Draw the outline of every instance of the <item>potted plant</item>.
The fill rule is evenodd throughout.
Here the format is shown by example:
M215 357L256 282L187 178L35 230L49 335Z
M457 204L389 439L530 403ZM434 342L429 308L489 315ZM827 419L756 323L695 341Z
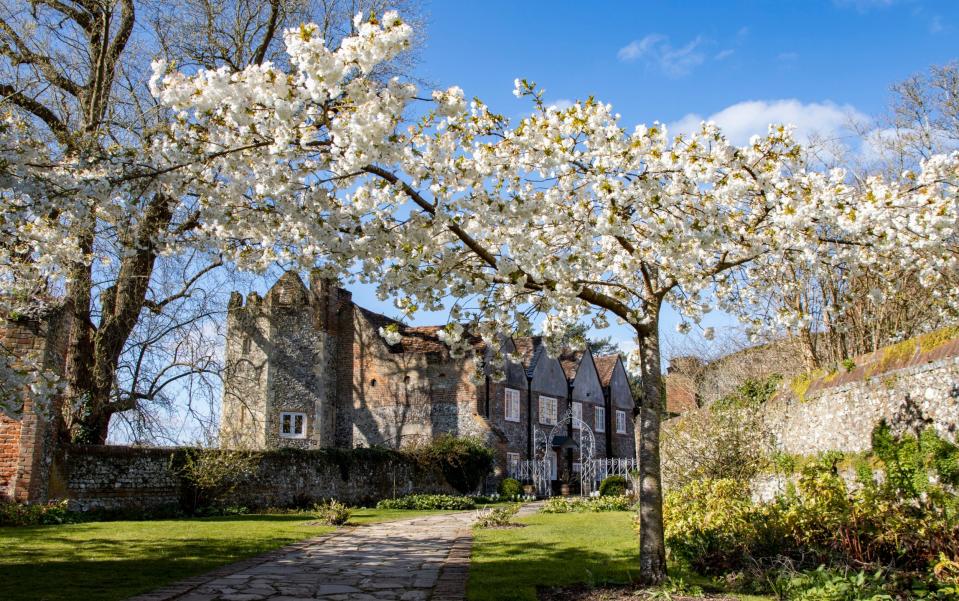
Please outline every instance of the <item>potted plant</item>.
M560 477L561 482L560 489L560 494L563 496L570 496L571 492L571 475L569 471L564 469Z

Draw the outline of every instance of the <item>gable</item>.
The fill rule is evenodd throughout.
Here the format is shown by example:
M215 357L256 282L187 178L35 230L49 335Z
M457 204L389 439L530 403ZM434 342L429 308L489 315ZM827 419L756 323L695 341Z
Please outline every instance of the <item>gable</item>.
M610 382L610 392L611 402L614 407L618 407L624 409L632 410L635 404L629 384L629 379L621 359L619 359L612 371Z
M604 404L604 398L602 388L592 354L588 349L582 355L580 359L580 363L577 369L573 387L572 397L574 400L598 404Z
M568 382L560 362L557 358L550 358L545 350L541 350L540 355L536 361L533 371L532 378L532 390L535 392L546 394L560 398L565 398L568 392Z

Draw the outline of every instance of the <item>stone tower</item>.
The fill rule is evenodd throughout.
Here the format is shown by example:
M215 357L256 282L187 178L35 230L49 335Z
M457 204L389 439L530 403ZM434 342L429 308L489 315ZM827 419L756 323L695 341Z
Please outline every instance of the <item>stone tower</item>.
M341 312L351 308L351 295L339 288L335 280L324 278L313 272L308 290L297 273L291 271L284 274L262 299L254 292L244 301L240 294L234 293L228 306L225 374L221 422L221 445L226 448L265 449L283 447L314 448L333 446L337 381L336 374L337 335Z

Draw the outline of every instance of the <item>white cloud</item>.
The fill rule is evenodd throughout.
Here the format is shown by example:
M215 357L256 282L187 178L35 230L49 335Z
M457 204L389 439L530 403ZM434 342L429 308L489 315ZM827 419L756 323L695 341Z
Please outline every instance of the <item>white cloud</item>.
M929 26L929 32L933 34L937 34L942 32L945 28L942 18L938 14L931 19Z
M556 109L557 111L561 111L570 108L575 104L573 100L563 98L565 99L560 99L547 103L548 107Z
M833 0L834 5L841 8L854 8L860 12L864 12L872 9L889 7L901 1L902 0Z
M680 77L687 74L706 60L703 52L704 38L698 36L684 45L677 48L672 46L667 36L654 32L619 49L617 56L620 61L631 62L641 59L647 64L658 68L669 77Z
M731 56L736 52L732 49L725 49L717 53L713 58L717 61L722 61Z
M814 134L827 138L834 138L848 135L850 123L866 120L866 116L850 105L839 105L829 101L804 103L796 99L784 99L768 101L754 100L737 103L705 117L691 112L669 126L671 133L688 133L697 129L702 121L712 121L719 126L731 142L738 145L745 145L751 136L767 134L769 124L776 123L788 124L795 127L797 138L801 141L806 141Z

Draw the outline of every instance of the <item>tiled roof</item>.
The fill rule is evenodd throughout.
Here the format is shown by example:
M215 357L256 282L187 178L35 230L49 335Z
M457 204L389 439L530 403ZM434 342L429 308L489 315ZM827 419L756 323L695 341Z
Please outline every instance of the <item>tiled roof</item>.
M538 336L533 336L529 337L513 337L512 340L516 349L516 353L520 358L528 376L531 377L537 361L544 351L544 346L542 343L542 338Z
M396 325L401 336L400 342L389 346L390 351L396 353L439 353L446 352L450 348L436 335L444 326L408 326L388 317L361 307L356 307L369 322L373 328L377 329L391 325ZM470 345L475 349L483 349L483 343L481 338L474 336L469 336Z
M575 378L585 353L584 351L566 351L559 356L560 364L568 380L572 382Z
M619 355L612 354L614 355L606 355L594 356L593 360L597 370L601 386L609 386L617 363L619 360Z

